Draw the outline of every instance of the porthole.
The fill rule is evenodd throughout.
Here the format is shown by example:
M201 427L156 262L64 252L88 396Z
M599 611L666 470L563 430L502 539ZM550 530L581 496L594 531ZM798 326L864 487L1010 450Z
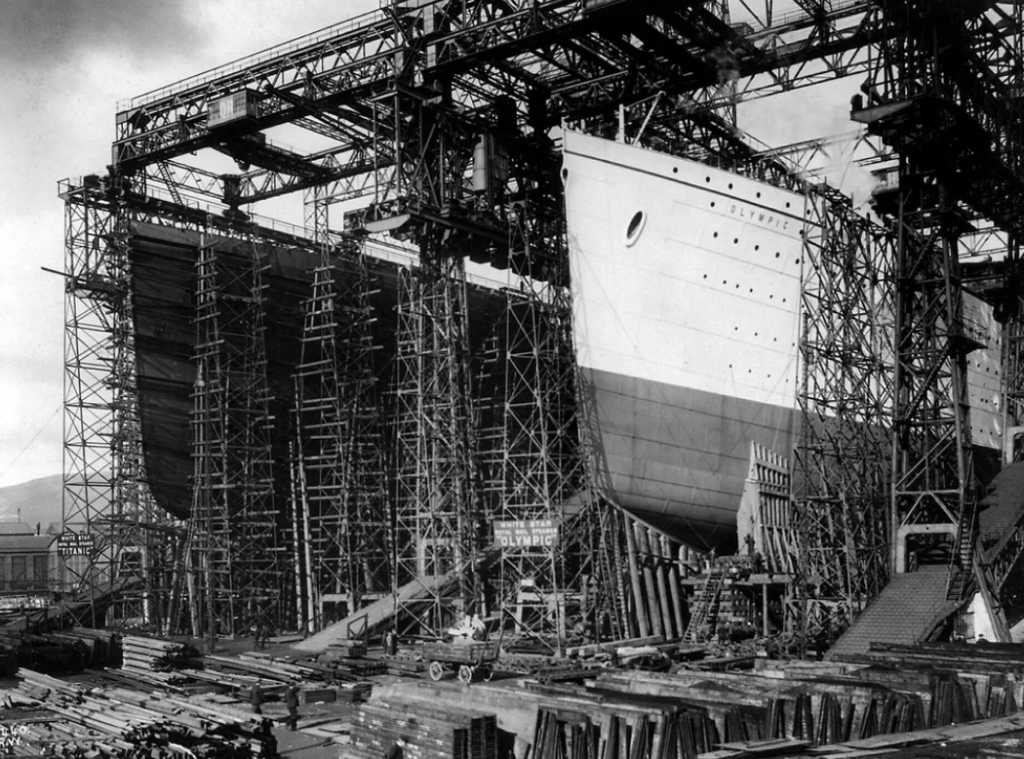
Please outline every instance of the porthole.
M625 243L628 248L636 243L643 231L646 223L646 214L642 211L637 211L630 220L627 226L625 236Z
M563 167L561 171L561 178L563 182L563 183L567 182L569 173L567 168Z

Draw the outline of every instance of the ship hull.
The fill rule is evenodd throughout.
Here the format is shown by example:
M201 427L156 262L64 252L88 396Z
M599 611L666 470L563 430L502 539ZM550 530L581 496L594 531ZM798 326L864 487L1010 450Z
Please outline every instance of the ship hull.
M583 369L584 407L601 486L606 496L645 522L695 548L727 551L736 547L736 510L748 472L749 440L779 452L793 448L796 417L792 409L600 370Z
M566 132L563 163L577 357L585 388L583 411L603 497L673 537L701 550L729 551L737 547L736 518L747 476L751 442L789 458L800 422L797 401L804 234L815 232L802 195L698 163L590 136ZM986 303L970 297L966 307L985 347L972 353L969 371L972 438L984 461L1000 446L998 399L999 330Z

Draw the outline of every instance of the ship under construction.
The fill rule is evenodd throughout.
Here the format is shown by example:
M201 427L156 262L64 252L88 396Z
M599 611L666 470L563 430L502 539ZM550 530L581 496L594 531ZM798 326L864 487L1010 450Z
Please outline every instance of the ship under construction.
M639 0L394 0L379 9L119 104L111 165L104 172L60 183L66 214L64 562L77 581L64 610L89 625L129 621L160 633L212 638L276 630L307 634L306 646L385 632L434 638L470 615L558 654L572 641L655 636L696 642L744 625L767 637L788 631L853 649L886 633L871 615L911 593L923 602L901 622L909 643L958 634L1010 641L1023 615L1024 505L1012 497L1023 429L1019 242L1024 168L1020 122L1022 6L1014 3L863 0L749 4ZM769 147L739 128L737 109L814 84L850 101L856 148L849 160L876 180L870 206L858 206L818 170L830 138ZM290 200L285 222L259 215Z

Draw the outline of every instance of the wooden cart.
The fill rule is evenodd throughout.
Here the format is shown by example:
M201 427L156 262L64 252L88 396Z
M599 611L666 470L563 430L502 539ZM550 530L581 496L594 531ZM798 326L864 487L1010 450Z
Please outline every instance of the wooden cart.
M490 680L493 674L493 663L497 660L500 650L501 640L482 642L466 639L449 642L436 642L423 644L423 657L429 661L429 674L432 680L439 681L449 672L456 672L459 680L468 683L478 676L483 680Z

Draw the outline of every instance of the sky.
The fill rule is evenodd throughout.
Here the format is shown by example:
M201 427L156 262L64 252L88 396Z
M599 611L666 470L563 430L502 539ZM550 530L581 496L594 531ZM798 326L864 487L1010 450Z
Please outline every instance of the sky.
M0 253L4 263L0 289L0 488L62 472L64 350L63 279L42 269L63 270L63 205L56 193L59 179L103 172L109 160L117 102L377 8L379 0L37 0L0 0L0 63L6 73L0 81ZM779 100L758 110L759 136L774 135L784 143L849 129L847 95L809 112ZM800 129L796 129L793 114L802 111Z
M62 472L64 295L62 278L41 269L63 270L63 205L56 193L59 179L103 172L109 160L117 102L376 8L379 0L67 0L0 0L0 64L6 73L0 80L0 254L4 263L0 279L0 487Z

